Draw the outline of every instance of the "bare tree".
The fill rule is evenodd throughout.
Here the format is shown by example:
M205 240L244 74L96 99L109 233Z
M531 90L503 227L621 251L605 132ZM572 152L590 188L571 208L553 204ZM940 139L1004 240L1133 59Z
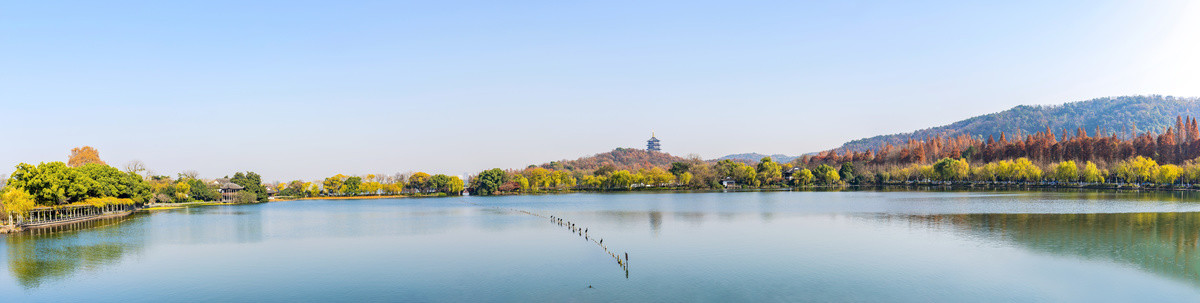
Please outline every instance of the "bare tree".
M127 163L124 168L127 173L136 173L140 174L142 172L147 170L144 162L135 159Z
M179 179L183 180L184 179L197 179L198 177L198 172L194 170L187 170L180 173L179 174Z

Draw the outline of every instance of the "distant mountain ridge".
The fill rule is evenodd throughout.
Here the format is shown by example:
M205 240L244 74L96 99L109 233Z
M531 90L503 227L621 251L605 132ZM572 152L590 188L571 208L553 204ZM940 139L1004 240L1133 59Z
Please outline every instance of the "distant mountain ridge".
M1200 113L1200 99L1193 97L1179 97L1156 95L1142 96L1128 96L1100 98L1049 106L1037 106L1021 105L1005 111L973 117L946 125L919 130L913 132L877 136L850 141L835 150L864 151L870 149L877 149L884 144L901 145L910 140L924 140L935 136L948 137L964 134L985 141L989 135L998 139L1002 131L1010 136L1018 134L1032 134L1049 128L1061 136L1064 129L1072 133L1081 126L1092 136L1098 130L1106 134L1152 131L1160 132L1173 125L1177 116L1194 116Z
M756 153L742 153L740 154L733 154L724 156L716 159L717 160L732 160L746 162L757 163L764 157L771 157L774 162L787 163L799 157L797 156L791 156L780 154L767 155Z

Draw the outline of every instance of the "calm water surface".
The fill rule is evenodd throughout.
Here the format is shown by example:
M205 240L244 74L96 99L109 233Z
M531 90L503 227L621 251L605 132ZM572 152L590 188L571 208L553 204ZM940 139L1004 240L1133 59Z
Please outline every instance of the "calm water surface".
M669 301L673 302L848 301L1075 301L1200 302L1200 198L1190 193L853 192L744 192L720 193L571 194L564 195L339 201L297 201L255 205L202 207L160 211L88 224L71 230L3 236L0 269L0 302L119 301L452 301ZM547 220L515 210L562 217L588 229L588 237L602 238L611 251L630 254L627 272L599 246Z

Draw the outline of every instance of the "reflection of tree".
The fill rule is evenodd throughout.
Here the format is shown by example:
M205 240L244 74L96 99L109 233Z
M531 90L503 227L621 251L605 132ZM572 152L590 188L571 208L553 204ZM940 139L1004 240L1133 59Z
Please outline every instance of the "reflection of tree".
M23 287L30 288L38 287L44 282L62 279L73 275L80 270L95 270L120 261L124 255L131 252L140 251L143 237L138 234L131 234L129 228L107 228L128 218L111 218L55 227L51 230L33 230L5 237L10 272Z
M263 232L263 211L259 210L260 211L251 211L240 215L234 216L236 237L238 243L255 243L262 242L264 237Z
M690 223L696 225L701 225L705 220L706 213L702 212L674 212L674 218L682 222Z
M659 234L661 230L662 220L662 213L658 211L650 211L649 214L649 222L652 230L655 235Z
M1182 202L1189 203L1200 200L1200 192L1194 191L1151 191L1069 188L1039 188L1035 190L1026 190L1003 188L994 189L984 188L975 188L969 189L922 186L888 186L884 187L868 188L874 192L896 192L909 194L926 192L941 193L962 193L964 199L982 196L990 194L1005 195L1018 195L1025 197L1052 199L1089 200L1089 201L1102 200L1137 201L1158 203L1169 202ZM920 195L911 197L898 199L928 199Z
M594 213L599 218L608 221L620 223L623 225L629 223L637 223L645 220L646 212L644 211L598 211Z
M262 203L252 205L246 205L222 207L193 207L177 210L178 214L184 215L183 219L190 223L162 227L158 229L158 233L171 233L178 232L183 234L170 240L193 244L202 243L255 243L263 241L263 222L264 210L251 208L263 208Z
M954 215L917 215L904 217L914 221L934 225L947 225L987 237L996 237L1013 242L1034 250L1059 255L1080 256L1091 259L1105 259L1134 265L1145 270L1200 285L1200 250L1197 246L1200 235L1200 213L1188 212L1184 213L1122 213L1100 214L976 214Z

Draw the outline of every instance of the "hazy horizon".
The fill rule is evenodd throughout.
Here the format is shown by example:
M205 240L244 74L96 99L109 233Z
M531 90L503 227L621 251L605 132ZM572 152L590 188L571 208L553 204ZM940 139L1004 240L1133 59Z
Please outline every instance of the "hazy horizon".
M195 170L208 179L253 170L269 181L312 180L336 174L390 173L416 171L462 175L494 167L509 168L592 155L621 147L641 148L654 131L668 153L682 156L695 153L707 159L741 153L797 155L832 148L854 139L932 127L1017 106L1055 104L1111 96L1151 94L1200 97L1200 3L1092 1L984 3L936 2L756 3L682 2L394 2L324 3L268 1L68 2L8 2L0 5L0 97L7 127L0 145L0 174L8 175L16 164L66 160L71 147L90 145L113 167L137 158L159 175Z

